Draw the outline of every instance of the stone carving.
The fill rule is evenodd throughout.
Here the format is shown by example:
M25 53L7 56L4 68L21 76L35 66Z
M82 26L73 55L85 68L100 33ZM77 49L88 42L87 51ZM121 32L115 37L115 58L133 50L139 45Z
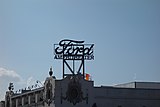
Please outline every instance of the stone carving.
M61 102L62 104L62 100L66 100L73 104L74 105L76 105L78 103L83 102L81 101L86 100L87 105L88 103L88 93L85 98L84 96L83 98L83 93L81 87L81 83L80 85L78 78L77 80L76 76L72 76L70 79L70 81L68 85L68 88L66 92L66 97L63 97L61 92Z
M49 80L46 86L47 87L46 92L46 102L48 105L49 107L50 105L50 104L52 101L52 95L53 97L52 88L52 84L50 82Z

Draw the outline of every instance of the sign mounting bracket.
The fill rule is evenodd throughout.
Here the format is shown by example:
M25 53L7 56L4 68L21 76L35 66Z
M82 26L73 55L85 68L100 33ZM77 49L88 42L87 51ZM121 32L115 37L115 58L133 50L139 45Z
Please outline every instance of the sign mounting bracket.
M67 39L64 39L60 41L59 44L54 44L54 59L62 59L63 61L63 78L65 78L65 76L70 75L75 75L75 73L80 74L84 77L83 78L85 77L85 60L94 60L93 48L94 44L84 44L84 41L80 41ZM65 72L65 68L67 67L70 71L70 74ZM79 62L80 63L79 68L76 63L77 62ZM69 61L73 61L72 65L71 63L70 65ZM78 70L75 69L78 68Z

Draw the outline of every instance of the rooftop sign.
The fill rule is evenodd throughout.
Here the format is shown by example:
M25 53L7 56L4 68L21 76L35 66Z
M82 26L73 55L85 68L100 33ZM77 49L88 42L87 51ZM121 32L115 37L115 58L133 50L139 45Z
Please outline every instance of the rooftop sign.
M60 44L54 44L54 56L55 54L54 58L57 59L73 60L93 60L94 58L93 52L93 48L94 44L84 44L84 41L80 41L74 40L65 39L63 40L62 40L58 43Z

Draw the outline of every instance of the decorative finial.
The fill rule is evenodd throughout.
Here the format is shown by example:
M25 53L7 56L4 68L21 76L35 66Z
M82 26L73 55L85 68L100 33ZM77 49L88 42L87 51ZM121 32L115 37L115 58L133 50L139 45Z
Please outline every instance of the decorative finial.
M13 83L9 83L9 87L7 88L11 91L14 90L14 86Z
M51 67L49 73L50 77L51 76L53 75L52 66Z

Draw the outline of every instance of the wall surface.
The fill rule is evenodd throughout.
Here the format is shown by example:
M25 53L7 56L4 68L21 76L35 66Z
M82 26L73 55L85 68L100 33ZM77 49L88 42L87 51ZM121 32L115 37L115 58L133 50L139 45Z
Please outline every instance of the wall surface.
M6 96L6 103L8 98L10 99L9 106L5 106L6 107L59 107L160 107L160 88L156 86L160 84L158 83L151 84L145 83L138 83L134 84L134 82L130 84L119 85L122 87L114 87L116 86L110 87L103 86L101 87L94 87L93 82L94 81L87 81L83 79L81 75L75 75L73 76L68 76L65 78L60 80L56 80L56 78L51 76L46 78L46 80L43 87L25 92L20 94L13 94L13 92L9 91L7 91ZM3 104L1 101L0 106L0 107L4 107L4 102ZM137 85L137 88L132 86Z
M102 87L98 87L94 89L95 91L95 95L94 99L97 104L97 107L105 107L109 106L114 107L160 107L160 89L146 89L124 88L116 88Z

